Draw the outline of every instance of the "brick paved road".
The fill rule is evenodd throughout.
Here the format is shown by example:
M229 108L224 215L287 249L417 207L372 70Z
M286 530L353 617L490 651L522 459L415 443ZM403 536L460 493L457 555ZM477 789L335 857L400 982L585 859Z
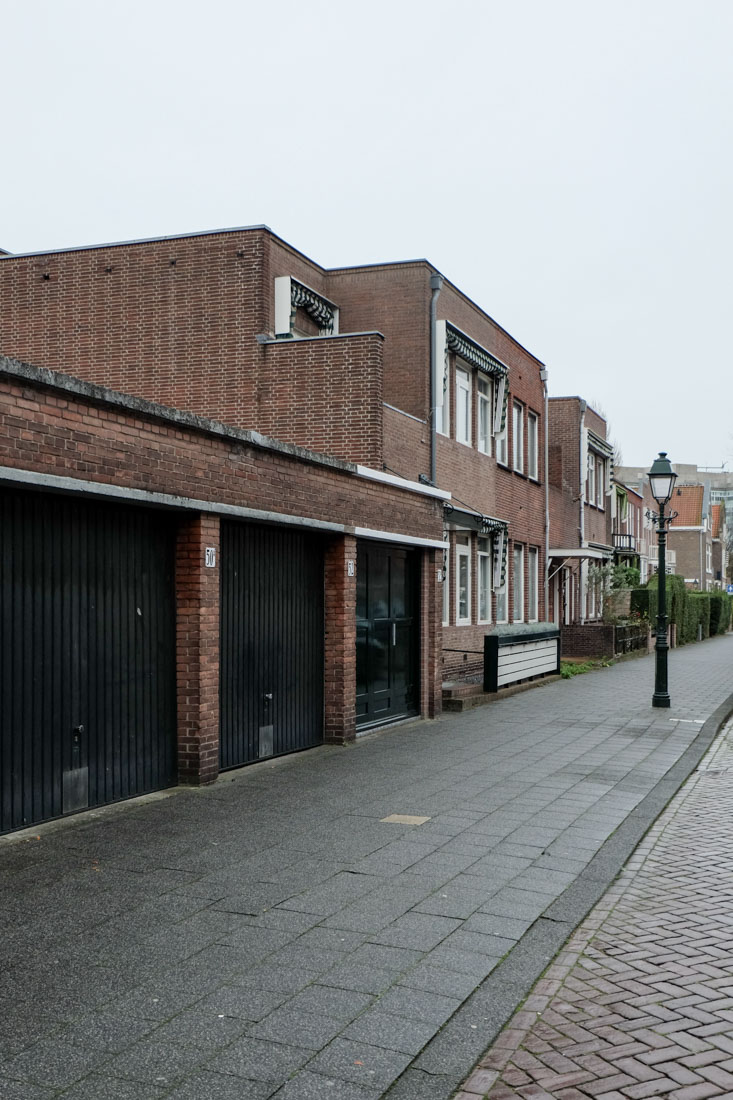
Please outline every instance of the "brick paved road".
M457 1095L463 1100L508 1100L552 1097L561 1100L634 1100L656 1096L693 1100L733 1094L733 727L729 727L659 820L615 884L572 938Z
M730 708L733 634L670 653L671 711L652 710L653 660L645 657L592 674L543 686L461 715L388 729L345 749L328 747L225 775L211 788L173 792L94 812L0 841L0 1097L4 1100L318 1100L448 1100L553 957L608 886L643 834L690 772ZM391 814L425 816L425 824L412 826L383 821Z

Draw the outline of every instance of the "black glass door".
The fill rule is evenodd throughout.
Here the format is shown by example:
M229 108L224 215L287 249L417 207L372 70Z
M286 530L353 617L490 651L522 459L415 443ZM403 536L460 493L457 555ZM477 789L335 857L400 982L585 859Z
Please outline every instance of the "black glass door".
M374 725L418 712L418 561L415 551L360 540L358 545L357 568L356 658L357 674L356 722L360 726Z

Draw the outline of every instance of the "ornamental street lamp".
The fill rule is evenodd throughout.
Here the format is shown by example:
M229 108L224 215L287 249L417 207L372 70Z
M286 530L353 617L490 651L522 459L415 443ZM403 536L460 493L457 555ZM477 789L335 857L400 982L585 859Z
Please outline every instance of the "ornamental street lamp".
M659 457L655 460L649 473L649 480L651 492L659 508L659 513L648 512L647 516L656 522L656 529L658 536L658 608L655 653L655 688L651 704L656 707L670 707L667 673L668 657L666 594L666 564L665 557L667 528L678 513L672 512L665 516L665 506L671 498L677 476L673 470L665 452L660 452Z

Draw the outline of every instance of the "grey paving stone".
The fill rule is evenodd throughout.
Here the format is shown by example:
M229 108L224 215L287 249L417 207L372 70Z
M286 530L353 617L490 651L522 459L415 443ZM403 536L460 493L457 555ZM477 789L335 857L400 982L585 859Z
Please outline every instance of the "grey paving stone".
M56 1033L56 1040L64 1042L69 1042L79 1046L117 1053L151 1032L156 1026L155 1021L108 1012L102 1012L87 1015L75 1021Z
M406 914L372 936L372 942L400 948L410 948L426 952L438 944L460 926L460 920L412 912Z
M214 1012L210 1007L200 1004L177 1015L157 1028L148 1038L155 1043L170 1043L198 1047L204 1051L217 1050L227 1045L244 1033L250 1022L221 1012Z
M217 1018L221 1015L232 1018L252 1022L258 1021L290 998L291 992L256 989L238 986L223 986L206 997L182 1016L207 1012ZM181 1019L180 1015L173 1019Z
M472 932L501 937L517 941L531 925L533 921L531 917L524 918L501 916L481 911L476 911L463 923L462 930L466 932Z
M431 992L447 997L462 1000L469 996L476 988L481 980L471 973L463 973L444 967L433 965L425 961L408 972L399 980L398 987L406 987Z
M92 1074L63 1092L63 1100L159 1100L163 1097L169 1095L167 1089L157 1087L148 1082L144 1084L98 1074ZM6 1100L4 1091L0 1095Z
M292 1045L265 1041L247 1036L234 1042L228 1049L211 1060L207 1067L209 1071L233 1075L259 1081L271 1081L280 1084L309 1060L313 1055L313 1051Z
M400 969L388 969L370 965L366 962L359 964L354 964L348 956L346 961L325 972L320 979L324 984L344 989L370 994L378 994L391 985L398 979L401 973Z
M275 1100L325 1100L330 1097L334 1100L379 1100L383 1095L382 1088L365 1088L340 1078L328 1077L303 1070L275 1094Z
M379 876L361 875L344 872L333 877L327 882L289 898L286 904L284 898L280 899L280 908L286 908L301 912L313 913L328 916L353 900L367 893L378 886L383 881Z
M378 1088L385 1089L399 1076L409 1063L411 1059L409 1055L350 1040L340 1038L335 1040L308 1064L309 1072L351 1081L368 1089Z
M172 1100L268 1100L277 1092L279 1085L269 1082L243 1079L242 1077L216 1073L204 1070L196 1073L179 1087L164 1095ZM139 1100L145 1100L142 1096Z
M288 1006L290 1010L306 1014L323 1015L346 1022L351 1020L374 1002L374 996L356 991L315 983L288 1001Z
M252 883L246 891L233 892L216 902L214 907L218 910L223 912L249 914L255 915L284 902L297 892L292 888L281 884L259 883Z
M52 1039L39 1041L20 1054L2 1064L2 1073L12 1079L57 1089L67 1087L93 1070L107 1064L110 1057L107 1052L94 1048L82 1047Z
M409 1068L383 1095L386 1100L449 1100L466 1075L455 1073L453 1075L428 1073L417 1069Z
M415 1056L438 1031L440 1024L430 1020L409 1018L386 1012L378 1005L364 1013L344 1031L343 1038Z
M482 953L462 951L454 948L448 948L445 944L441 944L425 957L425 961L431 966L441 969L454 970L460 973L468 974L477 979L477 983L493 970L499 961L499 957L491 957Z
M274 964L269 960L266 964L255 967L230 979L228 984L234 987L238 987L276 992L295 993L317 980L320 971L288 967Z
M390 988L379 1000L378 1005L380 1011L417 1020L421 1020L441 1026L460 1006L462 999L437 994L405 985Z
M299 950L308 949L324 949L336 955L352 952L364 943L367 938L365 934L340 928L318 926L311 929L298 937L293 946Z
M460 928L445 939L444 944L446 948L489 956L493 958L502 957L515 946L516 939L474 931L470 931Z
M325 1015L303 1012L292 1008L288 1004L274 1011L260 1021L247 1026L247 1035L272 1042L283 1043L297 1041L298 1046L318 1050L323 1047L344 1029L345 1023L343 1019L335 1019Z
M405 970L420 960L424 953L417 950L413 950L374 943L366 943L359 948L349 956L349 961L356 966L364 965L377 967L382 969Z
M194 1068L204 1064L210 1056L209 1052L198 1047L148 1040L143 1040L108 1061L104 1067L104 1072L110 1076L146 1084L151 1083L157 1087L170 1087L176 1083Z
M57 1091L18 1081L14 1081L0 1074L0 1096L5 1100L52 1100L59 1095Z

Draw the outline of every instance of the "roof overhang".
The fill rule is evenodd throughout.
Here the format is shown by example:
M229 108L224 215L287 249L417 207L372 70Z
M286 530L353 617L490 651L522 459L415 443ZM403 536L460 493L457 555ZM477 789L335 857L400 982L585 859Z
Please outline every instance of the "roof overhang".
M590 547L574 548L550 548L548 552L549 558L556 558L569 559L574 558L585 559L606 560L612 557L612 550L602 550Z

